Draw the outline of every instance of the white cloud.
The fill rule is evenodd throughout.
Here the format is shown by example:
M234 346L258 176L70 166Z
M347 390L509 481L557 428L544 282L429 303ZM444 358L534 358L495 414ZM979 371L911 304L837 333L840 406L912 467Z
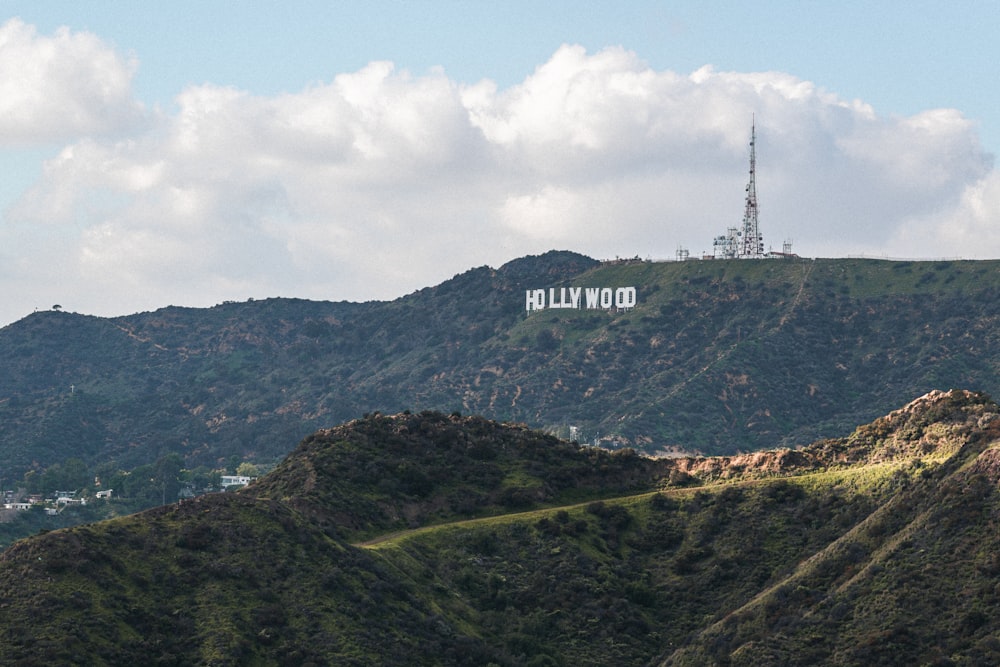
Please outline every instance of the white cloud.
M41 304L58 297L65 307L110 314L174 304L208 305L227 299L276 295L337 299L392 298L484 263L493 264L556 247L600 256L671 257L679 243L696 255L742 216L750 118L755 114L758 132L758 184L765 241L777 248L789 236L803 254L941 255L941 239L953 239L954 255L983 251L974 238L1000 223L1000 186L970 121L954 110L931 110L908 118L882 117L862 101L848 101L790 74L719 72L708 66L688 75L652 70L632 53L616 47L588 55L581 47L563 46L520 85L501 90L489 80L462 86L438 70L418 77L382 61L295 93L268 98L217 85L194 86L177 94L175 111L150 118L148 127L125 138L100 138L86 130L46 165L42 179L8 212L5 241L29 267L45 263L44 254L59 251L59 281L32 272ZM127 117L137 108L125 92L116 103Z
M979 178L984 174L988 166L982 155L974 125L954 109L938 109L924 112L909 118L881 121L874 119L856 125L854 132L838 141L839 145L846 155L860 164L869 166L875 174L882 174L887 183L916 194L927 191L937 194L943 189L950 190L959 189L971 179Z
M941 210L907 220L894 231L893 246L901 249L899 256L928 256L928 248L932 248L931 257L959 257L969 259L983 259L1000 257L1000 172L993 170L983 178L967 185L962 192L956 204L945 206Z
M143 109L131 96L131 81L136 63L121 56L94 35L61 28L51 37L38 35L34 27L14 17L0 26L0 145L20 146L66 140L85 135L107 135L135 125L142 120Z

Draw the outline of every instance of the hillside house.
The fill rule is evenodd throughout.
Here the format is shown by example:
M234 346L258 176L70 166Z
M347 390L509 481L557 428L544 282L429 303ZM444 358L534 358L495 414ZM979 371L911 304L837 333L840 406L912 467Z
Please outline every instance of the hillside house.
M4 509L9 509L13 510L22 511L31 509L33 503L29 502L12 502L4 504Z
M244 486L250 483L254 478L248 476L232 475L222 475L220 484L223 488L227 488L231 486Z

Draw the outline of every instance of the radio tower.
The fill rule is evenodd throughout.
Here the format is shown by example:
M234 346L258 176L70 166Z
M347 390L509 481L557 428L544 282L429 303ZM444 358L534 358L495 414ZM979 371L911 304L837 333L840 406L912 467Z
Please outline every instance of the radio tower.
M736 254L738 258L765 258L763 239L759 229L758 220L758 207L755 180L755 117L752 121L752 129L750 145L750 161L749 182L746 188L746 196L745 211L742 228L739 232L739 240Z

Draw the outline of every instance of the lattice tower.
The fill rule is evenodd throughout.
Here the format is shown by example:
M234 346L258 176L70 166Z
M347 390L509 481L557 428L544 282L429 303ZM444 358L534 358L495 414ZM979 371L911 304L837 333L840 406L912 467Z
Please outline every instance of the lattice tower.
M760 232L758 220L758 207L755 178L755 118L752 124L750 146L750 161L749 182L746 188L746 195L745 210L742 227L738 233L738 247L736 252L737 258L765 258L763 238Z

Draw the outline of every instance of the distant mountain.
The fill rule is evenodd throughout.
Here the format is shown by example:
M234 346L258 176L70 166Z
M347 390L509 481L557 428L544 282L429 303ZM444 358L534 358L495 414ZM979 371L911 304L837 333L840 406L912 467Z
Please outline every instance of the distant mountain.
M275 471L238 493L215 494L113 520L55 531L21 541L0 555L0 663L23 665L62 664L225 665L250 664L427 665L830 665L995 664L1000 660L1000 602L995 583L1000 567L1000 407L980 393L956 391L929 394L841 438L823 440L803 449L760 452L721 458L647 459L628 449L613 453L567 443L525 427L434 412L388 416L375 414L311 435Z
M553 252L516 260L496 269L481 267L391 302L335 303L274 299L225 304L209 309L174 308L109 319L58 312L39 312L0 330L0 478L16 479L28 469L78 457L91 466L109 463L126 469L176 452L191 466L241 459L276 460L307 433L366 413L435 410L513 421L610 448L629 446L648 452L676 450L719 454L798 444L841 433L930 390L968 387L994 394L1000 389L1000 262L896 262L869 260L796 260L653 262L633 261L599 262L570 252ZM526 313L526 290L539 290L563 303L570 287L610 289L635 287L635 305L628 309L553 308Z

